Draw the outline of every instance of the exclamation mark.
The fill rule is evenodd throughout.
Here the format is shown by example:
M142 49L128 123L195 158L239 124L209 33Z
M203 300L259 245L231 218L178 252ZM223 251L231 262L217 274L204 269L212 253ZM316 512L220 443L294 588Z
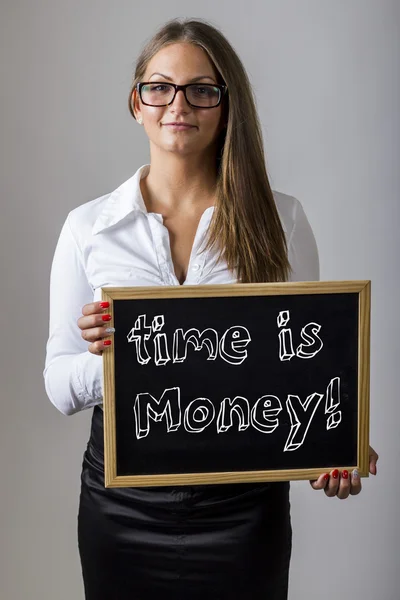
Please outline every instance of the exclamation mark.
M327 421L327 430L335 428L340 424L342 418L342 414L340 410L339 411L335 410L340 406L340 378L336 377L331 380L327 387L326 393L326 397L325 414L329 414Z

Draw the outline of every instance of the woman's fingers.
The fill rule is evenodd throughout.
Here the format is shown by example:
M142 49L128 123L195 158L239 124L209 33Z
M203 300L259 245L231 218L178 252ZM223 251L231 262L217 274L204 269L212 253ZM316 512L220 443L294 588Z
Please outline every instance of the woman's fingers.
M81 331L81 335L84 340L90 343L88 349L92 354L101 355L104 349L111 344L111 340L105 340L103 339L116 331L111 325L110 327L111 316L107 311L110 303L102 301L86 304L82 309L82 316L78 319L77 324Z
M111 340L98 340L89 345L88 350L92 353L98 355L102 355L103 352L106 347L111 345Z
M340 473L338 469L334 469L330 474L323 474L316 480L309 481L314 490L324 490L326 496L331 497L337 496L340 499L345 499L349 497L349 495L357 495L361 492L362 486L358 470L354 469L351 474L345 469Z
M329 479L329 474L323 474L319 476L317 480L311 480L310 483L313 488L313 489L318 490L325 489L326 486Z
M358 470L354 469L352 472L351 477L351 487L350 494L353 495L358 495L361 491L362 486L361 481Z
M103 326L87 329L83 329L81 333L81 337L86 341L90 342L94 342L98 340L108 336L115 332L115 328L104 325Z
M112 343L112 341L108 339L107 340L103 339L115 332L115 328L109 327L105 329L104 327L102 331L100 327L100 333L92 343L88 347L89 352L94 354L101 355L106 347L109 347ZM86 330L82 332L82 337L88 332L97 331L95 330Z
M324 490L326 495L329 497L332 497L336 495L338 491L340 480L339 474L339 470L338 469L334 469L330 474L329 480Z
M98 327L108 323L111 321L111 315L107 313L103 314L92 314L87 316L83 316L79 318L77 322L78 326L81 330Z
M379 458L379 457L375 450L370 446L369 447L369 462L370 460L369 468L369 472L374 475L378 474L377 473L377 466L376 464Z
M351 479L347 470L343 470L340 476L340 481L338 489L337 494L336 494L339 499L347 499L351 492Z
M358 495L361 491L362 486L360 477L357 469L354 469L350 475L347 470L343 470L341 474L337 468L331 472L331 476L328 484L325 489L325 493L328 497L332 497L336 495L339 499L346 499L350 495Z
M83 306L82 311L82 313L85 317L94 313L99 313L103 312L106 308L109 308L109 302L105 301L96 301L98 302L89 303Z
M81 330L89 329L101 326L111 321L111 315L106 311L109 307L109 302L93 302L95 303L86 304L82 309L82 314L83 316L79 318L77 322L78 326Z

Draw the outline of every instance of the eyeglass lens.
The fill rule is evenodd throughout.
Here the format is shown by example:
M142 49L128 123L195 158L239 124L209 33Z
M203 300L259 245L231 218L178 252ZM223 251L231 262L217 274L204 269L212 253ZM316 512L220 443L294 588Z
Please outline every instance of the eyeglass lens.
M211 85L201 84L194 84L186 87L186 97L189 103L195 106L202 107L212 107L218 104L220 97L220 89ZM156 106L160 106L169 104L174 96L175 92L175 88L168 84L147 84L141 87L141 96L144 103Z

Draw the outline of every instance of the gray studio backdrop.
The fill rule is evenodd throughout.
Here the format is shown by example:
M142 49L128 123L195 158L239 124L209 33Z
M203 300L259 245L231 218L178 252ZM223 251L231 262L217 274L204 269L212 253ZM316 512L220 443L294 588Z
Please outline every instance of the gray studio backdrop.
M95 0L3 0L0 7L1 121L0 147L1 383L0 599L4 600L81 600L83 595L77 547L76 522L82 457L88 436L91 411L68 418L57 412L45 395L42 376L48 327L48 283L52 256L63 221L71 208L113 190L149 159L145 133L128 114L127 97L134 61L144 41L165 21L176 16L204 17L222 29L240 54L253 84L263 129L269 173L273 188L300 198L313 227L319 247L322 279L372 279L371 441L380 454L379 477L365 480L362 495L345 501L329 499L303 482L292 485L293 547L290 600L329 600L398 600L400 587L399 446L400 407L397 380L399 365L399 291L400 25L400 12L398 0L275 0L238 2L177 0L148 2Z

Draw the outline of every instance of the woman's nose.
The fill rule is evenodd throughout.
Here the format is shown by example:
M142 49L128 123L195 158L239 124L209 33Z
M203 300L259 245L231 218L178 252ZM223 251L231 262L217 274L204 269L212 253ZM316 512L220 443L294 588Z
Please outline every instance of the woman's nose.
M173 101L171 105L173 107L187 108L189 107L190 109L190 106L186 99L184 92L184 90L178 90Z

